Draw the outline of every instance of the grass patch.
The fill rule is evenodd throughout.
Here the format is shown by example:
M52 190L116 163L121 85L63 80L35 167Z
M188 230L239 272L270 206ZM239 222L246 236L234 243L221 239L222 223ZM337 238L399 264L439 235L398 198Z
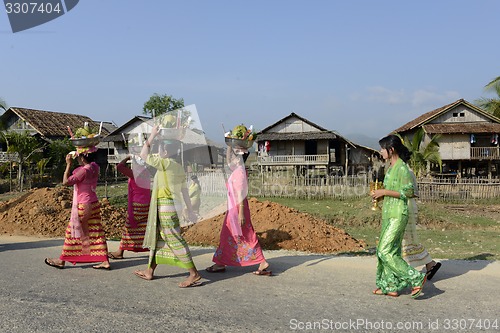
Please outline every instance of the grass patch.
M500 236L500 229L499 214L495 211L489 211L490 201L472 204L419 203L419 217L423 229L418 231L421 242L433 257L444 259L484 260L500 260L500 252L499 244ZM370 198L339 200L328 199L322 200L307 200L288 198L259 198L259 200L268 200L305 212L323 219L335 226L343 229L354 238L364 240L367 244L370 253L375 247L379 237L381 212L370 210L371 204Z

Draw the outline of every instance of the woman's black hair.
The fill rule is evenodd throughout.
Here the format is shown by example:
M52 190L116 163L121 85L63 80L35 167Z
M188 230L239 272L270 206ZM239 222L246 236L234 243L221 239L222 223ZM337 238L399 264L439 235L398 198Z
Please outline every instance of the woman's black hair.
M180 142L181 141L173 140L164 140L160 142L160 149L163 149L167 151L168 155L168 157L174 159L178 157L180 148L181 147Z
M81 155L88 163L95 162L96 156L96 154L94 153L86 153L88 154L83 154Z
M243 159L243 163L245 163L250 154L249 152L246 152L242 155Z
M394 150L398 155L405 163L409 160L411 156L411 152L408 149L403 143L400 137L399 137L395 135L389 135L379 140L379 144L381 148L385 149L389 152L392 147Z

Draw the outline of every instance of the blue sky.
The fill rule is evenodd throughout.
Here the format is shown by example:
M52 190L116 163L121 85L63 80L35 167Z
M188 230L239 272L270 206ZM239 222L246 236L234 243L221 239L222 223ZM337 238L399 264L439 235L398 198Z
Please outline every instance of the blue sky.
M12 33L6 12L0 13L1 65L0 97L12 106L88 115L95 120L113 121L119 126L142 112L143 105L153 93L168 94L196 105L203 127L209 138L222 141L222 123L227 129L241 122L262 129L293 112L354 141L360 135L378 139L421 114L463 98L471 102L482 96L488 96L483 90L484 85L500 74L498 57L500 53L498 19L500 0L385 1L362 0L190 1L81 0L73 10L50 22L22 32Z

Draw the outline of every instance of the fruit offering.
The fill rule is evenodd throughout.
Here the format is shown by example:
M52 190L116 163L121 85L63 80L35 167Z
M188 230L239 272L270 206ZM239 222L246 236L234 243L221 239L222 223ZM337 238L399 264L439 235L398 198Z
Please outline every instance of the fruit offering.
M160 126L160 128L178 129L182 128L186 128L190 125L192 120L190 114L190 112L185 110L180 109L173 111L161 115L157 117L157 122Z
M225 133L225 137L234 139L243 140L254 141L257 137L257 133L253 131L253 125L251 125L248 129L245 125L241 124L236 126L235 126L232 131Z
M75 139L84 138L92 138L98 135L99 134L95 133L95 130L90 129L90 128L87 122L85 122L83 127L76 130L74 137Z

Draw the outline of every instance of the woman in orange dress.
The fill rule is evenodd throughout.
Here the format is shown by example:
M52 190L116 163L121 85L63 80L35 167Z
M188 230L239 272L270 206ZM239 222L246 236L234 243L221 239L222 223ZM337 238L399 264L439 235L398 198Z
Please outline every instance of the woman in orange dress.
M63 177L63 186L74 186L73 203L70 221L66 230L64 243L61 256L58 258L46 258L45 263L50 266L61 269L65 267L66 261L73 263L89 263L100 262L100 264L92 266L95 269L104 269L109 270L110 266L107 254L108 253L105 234L101 221L100 204L96 192L97 183L99 174L99 166L94 162L96 147L77 148L76 159L80 165L70 174L71 166L74 155L70 154L66 155L66 168Z

